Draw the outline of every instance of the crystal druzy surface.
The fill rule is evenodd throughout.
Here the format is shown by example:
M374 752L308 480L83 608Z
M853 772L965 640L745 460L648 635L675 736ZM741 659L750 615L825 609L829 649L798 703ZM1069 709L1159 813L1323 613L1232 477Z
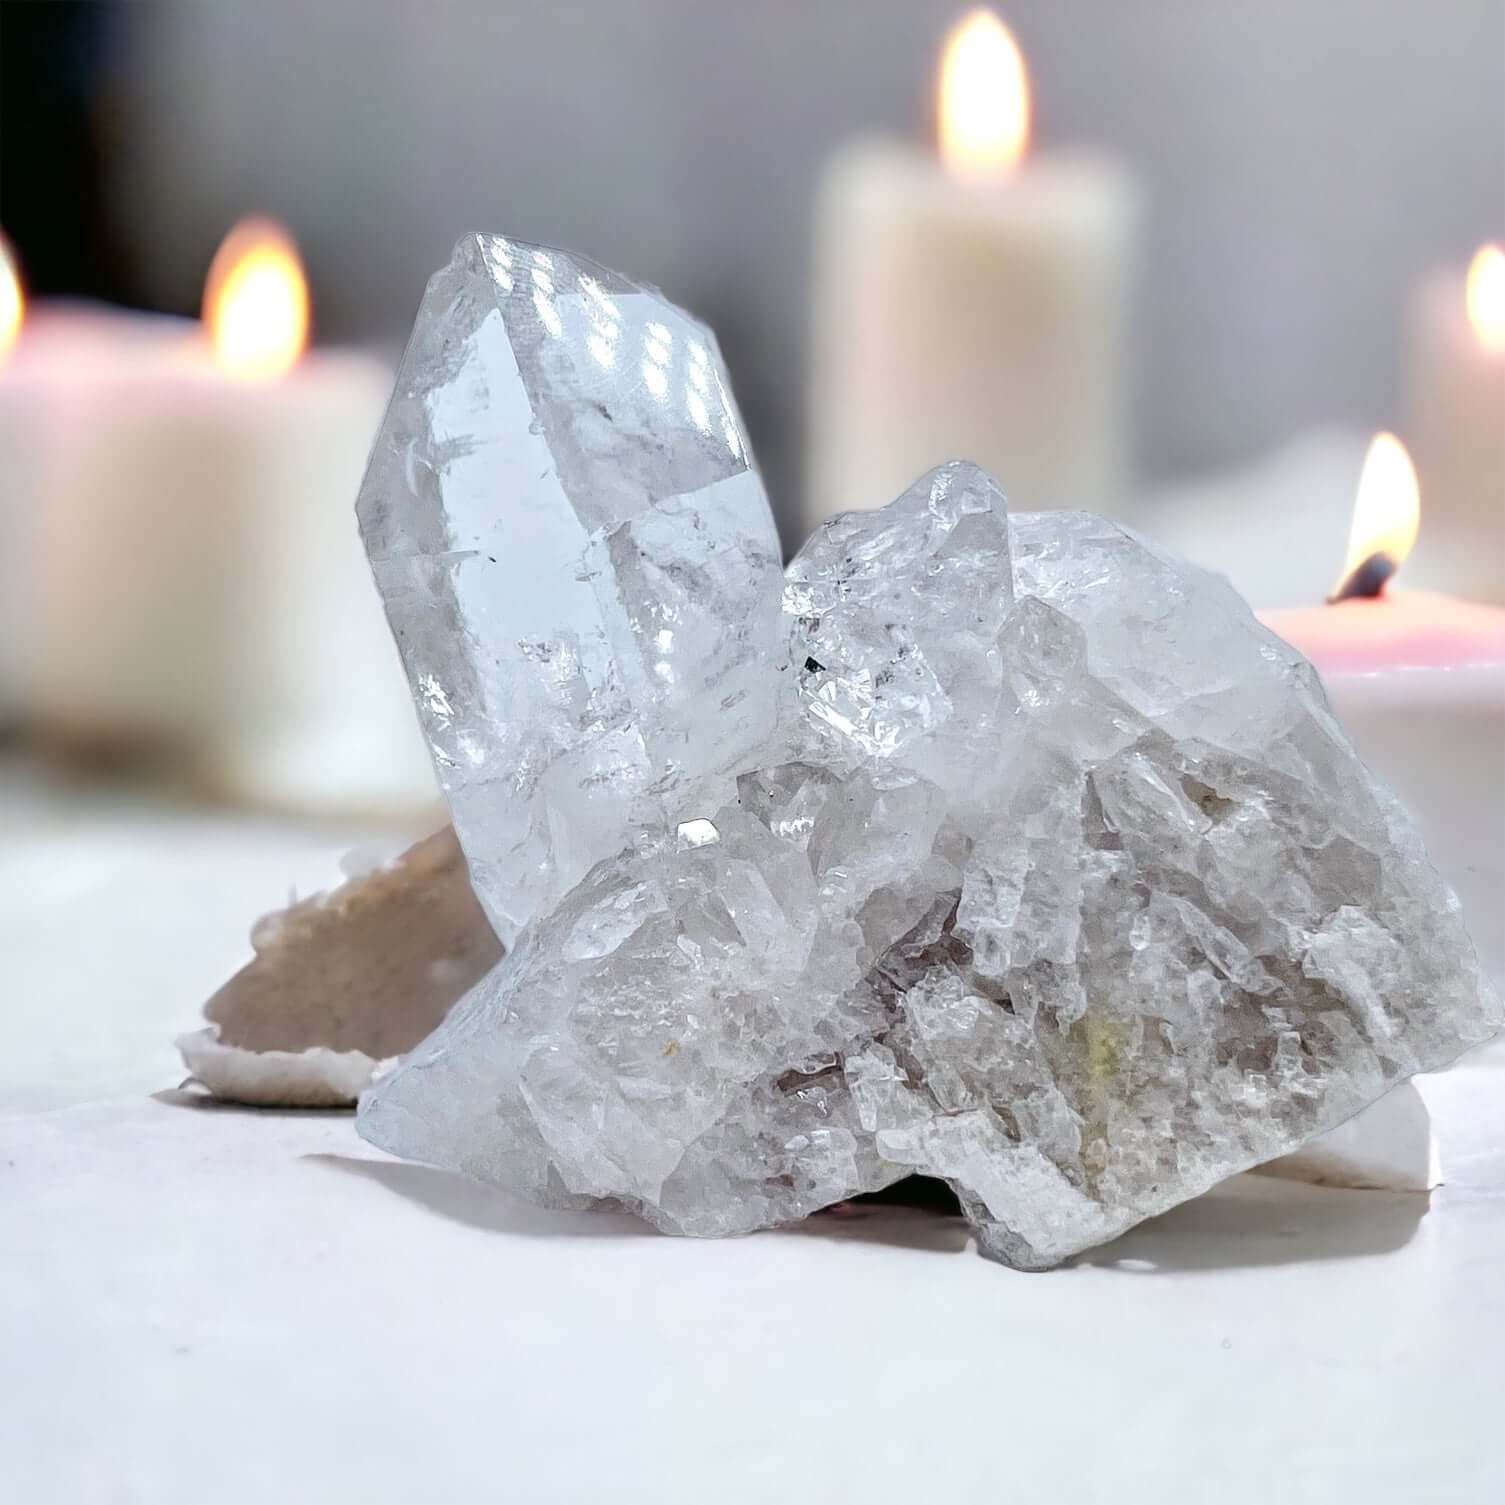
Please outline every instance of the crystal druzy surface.
M1338 1124L1413 1071L1440 1065L1499 1026L1456 906L1395 800L1367 775L1335 722L1311 666L1258 624L1232 588L1098 517L1067 513L1010 516L995 482L965 463L941 467L884 510L834 518L779 577L770 516L707 334L657 296L563 256L482 238L466 241L430 287L361 502L362 522L479 889L515 948L361 1105L360 1132L394 1153L455 1168L551 1205L626 1204L664 1231L711 1236L775 1225L918 1171L953 1185L986 1253L1018 1267L1043 1268ZM661 386L644 375L647 344L673 354ZM552 303L522 284L546 266ZM618 330L611 362L595 346L604 324Z

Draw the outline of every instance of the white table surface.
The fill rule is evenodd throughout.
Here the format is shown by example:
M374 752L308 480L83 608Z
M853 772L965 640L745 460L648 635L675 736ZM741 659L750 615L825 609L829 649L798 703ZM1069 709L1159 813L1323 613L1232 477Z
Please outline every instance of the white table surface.
M1442 1137L1448 1183L1430 1197L1322 1190L1245 1176L1058 1273L1023 1276L977 1259L957 1223L899 1209L722 1243L665 1239L622 1216L547 1214L433 1170L388 1160L359 1140L348 1115L259 1113L191 1104L171 1092L183 1073L169 1041L246 951L253 915L326 883L353 834L171 809L147 801L65 794L14 772L0 777L0 1501L43 1502L865 1502L1017 1498L1033 1502L1489 1501L1505 1495L1505 1052L1496 1047L1425 1085Z

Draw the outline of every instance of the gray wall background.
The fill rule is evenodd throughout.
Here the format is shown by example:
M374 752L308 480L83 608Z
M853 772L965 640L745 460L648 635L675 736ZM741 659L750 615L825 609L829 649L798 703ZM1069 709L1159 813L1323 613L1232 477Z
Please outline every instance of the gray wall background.
M848 134L870 130L927 138L936 48L962 6L933 0L837 0L727 4L688 0L565 0L557 5L450 0L188 0L139 6L132 32L134 89L122 112L115 204L142 272L163 302L192 303L214 244L230 221L253 207L285 217L306 248L321 336L401 339L423 283L461 229L482 227L576 247L656 283L717 325L771 485L786 505L799 482L811 200L823 159ZM1038 150L1068 144L1110 149L1135 166L1146 192L1146 234L1138 281L1135 410L1140 473L1153 480L1246 458L1314 422L1391 423L1399 414L1409 298L1425 271L1505 232L1505 4L1500 0L1013 0L999 8L1020 39L1035 80Z

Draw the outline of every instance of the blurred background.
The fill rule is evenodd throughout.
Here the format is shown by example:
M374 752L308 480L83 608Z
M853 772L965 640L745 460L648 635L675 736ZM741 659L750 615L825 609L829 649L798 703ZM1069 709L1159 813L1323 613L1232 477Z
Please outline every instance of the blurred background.
M566 0L558 5L370 0L76 4L4 0L1 221L37 294L77 294L189 314L198 309L206 266L230 224L252 210L275 214L295 233L308 266L319 340L399 342L425 282L462 229L490 229L574 248L662 287L717 329L770 489L787 517L801 486L815 189L825 161L852 134L877 130L921 143L933 137L936 53L962 7L944 0L837 0L745 6L677 0ZM1403 399L1406 302L1421 277L1500 235L1505 214L1505 11L1497 0L1135 0L1015 0L1004 8L1034 78L1038 146L1105 148L1133 167L1146 203L1134 298L1133 448L1138 476L1150 482L1248 459L1315 422L1395 425Z
M836 505L877 505L917 469L961 451L995 466L1016 504L1099 506L1232 576L1257 607L1317 605L1340 564L1364 445L1382 427L1419 442L1425 522L1412 579L1482 600L1505 597L1505 355L1464 324L1464 267L1505 228L1505 4L1500 0L1229 0L1012 0L1003 10L1017 53L981 52L983 116L999 111L1012 56L1028 78L1018 164L937 157L942 47L964 14L951 0L836 0L739 6L668 0L408 4L405 0L146 0L133 4L0 2L0 222L26 302L0 381L0 726L44 766L150 767L220 801L324 815L430 811L433 785L354 533L350 503L423 283L467 228L570 247L661 288L716 329L789 550ZM234 369L235 318L210 316L215 366L198 323L211 265L246 216L261 216L309 289L312 349L300 358L301 324L267 369ZM249 298L237 327L253 343L282 316ZM1497 254L1492 296L1505 321L1505 257Z
M350 1097L354 1029L409 983L388 952L433 936L434 858L339 893L394 891L334 946L319 923L256 926L258 944L284 961L258 989L267 1029L215 1037L201 1010L248 959L255 920L377 867L447 820L355 526L354 499L424 284L467 229L566 247L660 288L715 329L789 552L835 507L881 505L928 466L963 455L993 468L1016 506L1092 506L1220 572L1317 664L1361 756L1397 789L1462 906L1488 972L1505 981L1505 221L1505 0L998 0L999 20L966 16L967 0L0 0L0 1132L0 1369L25 1499L489 1498L502 1457L519 1498L541 1498L595 1457L644 1463L663 1499L701 1460L854 1496L924 1434L908 1395L940 1372L946 1458L974 1471L1033 1448L1049 1471L1090 1426L1105 1468L1165 1485L1163 1438L1185 1478L1231 1458L1250 1497L1333 1485L1344 1412L1284 1407L1256 1468L1222 1438L1234 1370L1256 1399L1309 1360L1363 1418L1359 1474L1422 1498L1440 1465L1482 1481L1481 1420L1500 1354L1483 1272L1499 1269L1505 1056L1434 1080L1454 1203L1321 1213L1237 1198L1225 1230L1204 1208L1128 1252L1138 1317L1111 1346L1166 1385L1126 1385L1070 1342L1102 1343L1090 1303L1062 1328L1042 1284L1007 1342L1059 1354L1040 1371L1040 1435L952 1447L988 1393L946 1347L982 1354L973 1318L1014 1310L906 1250L852 1249L892 1307L901 1260L926 1284L912 1345L877 1336L871 1418L905 1417L853 1473L824 1415L801 1465L785 1392L828 1250L785 1244L737 1301L661 1279L629 1241L534 1237L560 1225L500 1217L446 1173L361 1159L348 1119L210 1111L173 1085L252 1064L288 1091L337 1070ZM875 1324L857 1264L832 1263L832 1362ZM1397 559L1415 545L1386 599L1326 607L1336 577ZM459 988L451 958L424 972L432 986ZM860 1384L832 1412L863 1418ZM487 1482L445 1495L457 1467Z

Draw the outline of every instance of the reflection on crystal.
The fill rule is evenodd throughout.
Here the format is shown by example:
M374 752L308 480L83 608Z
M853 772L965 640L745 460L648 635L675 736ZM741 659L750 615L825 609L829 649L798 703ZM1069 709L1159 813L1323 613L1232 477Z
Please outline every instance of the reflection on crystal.
M512 270L512 258L510 244L500 237L489 237L483 248L483 253L500 288L505 292L512 292L514 285Z
M833 519L812 537L781 579L766 502L704 332L656 295L560 255L555 264L560 333L505 286L482 236L431 284L361 499L361 522L478 887L512 951L361 1106L360 1132L391 1151L462 1170L552 1205L626 1204L666 1232L713 1235L774 1225L918 1171L950 1182L988 1254L1022 1268L1046 1267L1338 1124L1407 1075L1442 1064L1500 1024L1451 898L1398 807L1354 758L1306 661L1260 627L1230 586L1087 514L1008 515L998 485L971 465L945 465L884 510ZM668 398L593 359L580 277L595 279L622 313L622 337L662 351ZM685 376L670 376L670 347L688 349Z
M744 452L705 436L709 415L690 421L683 387L674 406L603 358L604 346L699 352L691 358L714 376L708 333L655 294L575 257L474 235L431 282L362 491L361 526L479 893L500 936L509 942L532 913L557 899L680 791L724 770L736 749L772 718L776 691L763 669L778 618L779 549L767 502ZM739 434L741 422L718 380L718 423Z

